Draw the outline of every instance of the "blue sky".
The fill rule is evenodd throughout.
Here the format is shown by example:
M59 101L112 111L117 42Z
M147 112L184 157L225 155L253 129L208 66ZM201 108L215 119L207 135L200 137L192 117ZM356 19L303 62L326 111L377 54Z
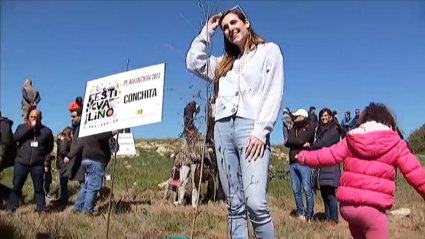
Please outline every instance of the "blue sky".
M26 78L31 78L43 97L39 107L43 112L43 122L57 133L64 127L70 124L68 105L78 95L84 95L86 81L125 71L127 57L130 58L130 70L164 62L166 66L163 117L163 122L132 129L136 137L152 138L177 137L181 131L183 107L205 83L186 71L184 58L191 42L198 32L202 16L196 1L43 1L1 1L1 110L3 115L13 119L16 126L20 121L20 109L21 89ZM315 106L319 109L326 107L337 110L340 118L347 109L353 112L372 101L384 102L393 110L405 135L424 123L425 81L425 2L415 1L245 1L217 1L216 6L221 12L240 3L257 33L268 40L280 45L285 59L285 80L283 106L293 109ZM272 143L282 143L282 120L280 116L272 136ZM218 33L214 40L213 55L222 55L222 34ZM205 6L212 6L214 1L204 1Z

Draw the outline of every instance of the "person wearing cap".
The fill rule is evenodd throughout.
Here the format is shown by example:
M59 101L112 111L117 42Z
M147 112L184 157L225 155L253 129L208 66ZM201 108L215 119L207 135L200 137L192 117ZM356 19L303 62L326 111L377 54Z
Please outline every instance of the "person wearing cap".
M309 150L314 143L315 127L310 121L308 112L304 109L300 109L293 113L294 119L293 128L289 131L287 140L285 146L290 149L289 153L290 175L294 197L297 209L296 214L297 218L301 220L311 220L313 216L314 201L311 181L312 169L309 168L298 163L295 157L301 150ZM305 211L301 190L301 186L303 187L306 195L307 206Z
M283 130L284 142L286 142L288 137L289 130L293 127L293 120L289 109L287 108L286 107L283 111Z
M79 108L83 108L83 102L82 97L78 96L75 101L70 104L68 108L70 112Z

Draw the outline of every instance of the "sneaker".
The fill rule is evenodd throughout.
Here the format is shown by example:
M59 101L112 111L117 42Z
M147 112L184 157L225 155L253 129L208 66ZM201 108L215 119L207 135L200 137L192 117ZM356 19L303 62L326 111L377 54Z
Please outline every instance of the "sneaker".
M299 215L297 218L297 219L302 221L306 221L306 217L303 215Z

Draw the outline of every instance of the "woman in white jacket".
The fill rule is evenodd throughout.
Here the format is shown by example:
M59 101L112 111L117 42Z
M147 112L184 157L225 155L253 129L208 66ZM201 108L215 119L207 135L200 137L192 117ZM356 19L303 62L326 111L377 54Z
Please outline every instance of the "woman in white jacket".
M270 143L269 138L280 111L284 84L283 57L278 45L266 41L257 35L253 30L250 23L243 12L233 9L211 18L201 32L193 41L186 57L186 64L189 71L202 78L215 82L218 87L218 94L215 110L215 125L214 134L220 179L227 199L229 223L231 238L248 238L248 233L246 217L248 211L257 238L274 239L274 229L266 199L266 192L270 154ZM224 55L220 57L207 56L207 48L218 26L224 31Z

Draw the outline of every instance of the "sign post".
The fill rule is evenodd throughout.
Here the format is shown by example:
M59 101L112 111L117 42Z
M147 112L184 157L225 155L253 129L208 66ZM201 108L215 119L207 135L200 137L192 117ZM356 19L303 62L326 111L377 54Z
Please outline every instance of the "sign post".
M87 82L81 123L79 137L83 137L91 135L115 130L119 130L138 126L160 122L162 121L162 115L164 84L165 63L142 68L105 77Z

